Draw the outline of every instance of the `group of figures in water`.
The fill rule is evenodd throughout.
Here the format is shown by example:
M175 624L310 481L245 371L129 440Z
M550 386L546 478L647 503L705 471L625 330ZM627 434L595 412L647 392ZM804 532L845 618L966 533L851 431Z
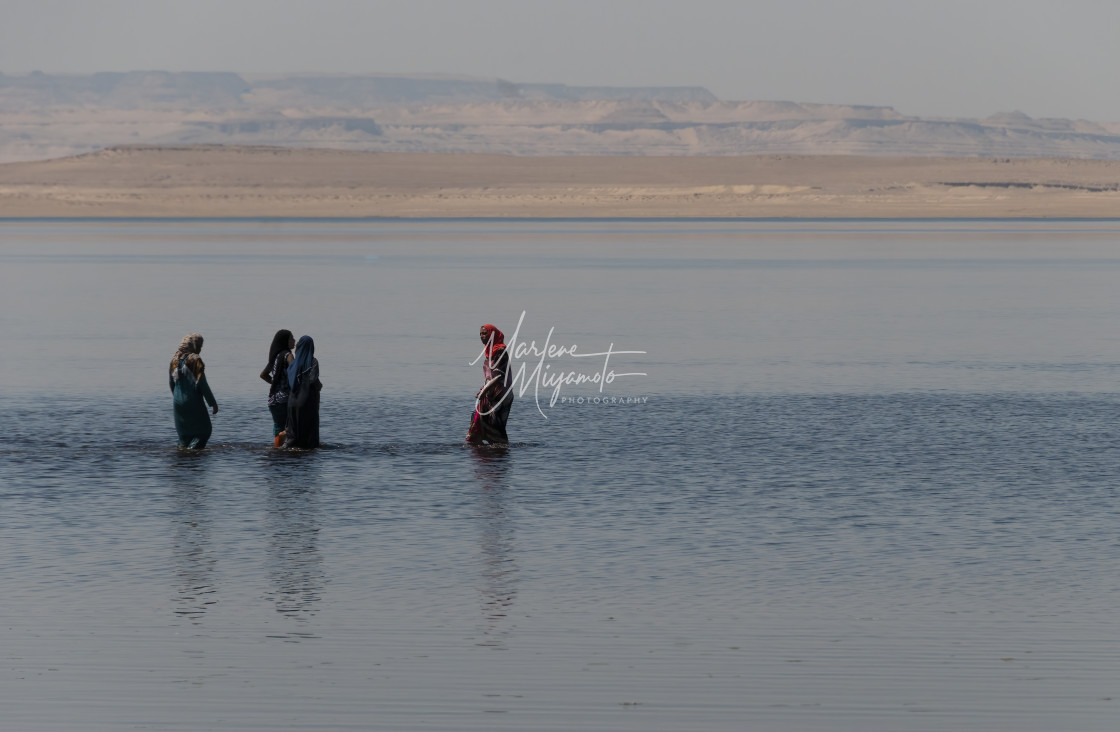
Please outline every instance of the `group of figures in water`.
M268 364L258 376L270 385L267 403L273 422L274 447L311 449L319 446L319 416L321 384L313 339L305 334L297 342L290 330L281 329L274 335L269 350ZM207 407L216 415L220 409L206 379L205 366L200 355L204 340L202 334L192 333L183 338L170 363L169 384L173 396L174 418L180 448L197 450L205 447L212 433L212 425ZM479 335L483 345L483 385L476 394L476 405L466 437L467 442L474 444L508 444L506 426L513 399L512 381L503 333L490 323L480 327Z

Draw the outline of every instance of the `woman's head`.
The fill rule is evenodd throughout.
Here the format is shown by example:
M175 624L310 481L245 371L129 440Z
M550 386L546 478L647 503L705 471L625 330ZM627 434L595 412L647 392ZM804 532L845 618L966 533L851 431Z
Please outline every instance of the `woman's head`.
M193 333L183 337L172 359L172 367L176 366L180 360L191 354L196 354L200 353L203 342L203 338L201 334Z
M504 334L492 324L486 324L481 326L479 332L481 341L488 344L492 339L494 345L504 345Z
M485 346L485 353L487 357L493 355L494 351L500 350L505 348L504 339L504 334L492 324L486 324L481 326L479 331L480 339Z
M288 367L287 374L290 387L294 389L298 375L312 366L314 359L314 341L310 336L304 335L299 340L296 345L295 357Z
M283 351L292 349L295 345L292 331L285 329L280 329L275 334L272 340L269 351L269 365L271 366L277 355Z
M171 360L171 367L172 371L177 368L180 363L190 358L190 367L196 374L201 373L201 360L198 356L201 350L203 343L203 336L195 332L183 337L178 347Z
M178 352L185 354L196 354L200 353L203 343L203 336L198 333L193 333L183 337L179 347Z

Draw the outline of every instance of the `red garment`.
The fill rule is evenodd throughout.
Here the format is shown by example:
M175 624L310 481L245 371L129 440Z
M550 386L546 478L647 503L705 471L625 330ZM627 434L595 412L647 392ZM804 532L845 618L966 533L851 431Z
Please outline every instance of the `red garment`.
M497 352L506 347L504 343L504 334L492 324L486 324L481 327L486 331L487 342L486 340L485 355L489 360L496 351Z
M505 427L513 395L507 391L509 360L504 341L504 334L492 324L485 324L480 329L486 340L484 352L483 373L484 385L499 377L499 381L480 391L466 438L468 442L479 444L485 440L491 444L501 444L508 443Z

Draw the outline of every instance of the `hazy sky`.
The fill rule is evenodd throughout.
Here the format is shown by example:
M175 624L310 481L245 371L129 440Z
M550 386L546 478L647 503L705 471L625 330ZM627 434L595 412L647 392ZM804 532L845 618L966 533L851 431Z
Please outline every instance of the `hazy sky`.
M529 82L557 82L580 85L701 85L724 99L769 99L895 106L900 112L930 116L980 116L1018 109L1031 115L1120 121L1117 73L1120 66L1120 0L779 0L643 0L457 0L0 0L0 72L82 72L147 69L259 72L454 73Z

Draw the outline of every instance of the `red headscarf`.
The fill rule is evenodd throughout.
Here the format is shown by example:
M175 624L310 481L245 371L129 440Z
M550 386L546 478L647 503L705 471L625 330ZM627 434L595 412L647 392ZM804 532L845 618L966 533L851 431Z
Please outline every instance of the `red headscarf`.
M481 327L486 333L487 342L486 340L485 354L488 359L506 347L504 343L504 334L492 324L486 324Z

